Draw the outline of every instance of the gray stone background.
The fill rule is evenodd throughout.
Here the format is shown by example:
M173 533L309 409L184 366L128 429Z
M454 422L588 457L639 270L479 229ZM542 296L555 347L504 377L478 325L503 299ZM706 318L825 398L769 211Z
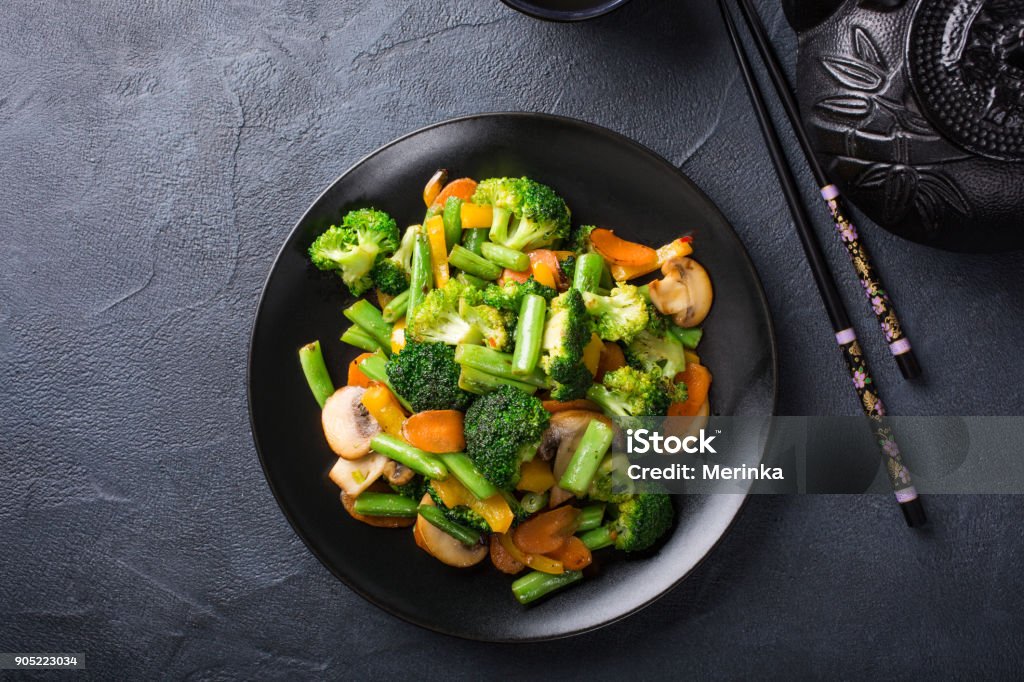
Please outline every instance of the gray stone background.
M739 232L760 271L777 324L781 414L856 414L856 406L760 138L713 2L638 0L612 16L580 25L544 25L488 0L226 0L220 1L6 0L0 6L0 343L0 651L75 651L87 654L91 677L215 679L517 675L631 677L884 677L1018 674L1024 647L1022 505L1016 497L934 497L927 500L931 529L911 533L888 497L756 497L711 559L658 603L622 623L572 640L526 646L486 645L441 637L396 620L362 601L328 573L292 533L264 481L250 437L245 398L247 341L260 289L279 245L304 208L351 163L397 136L440 119L487 110L535 110L579 117L634 137L677 164L716 201ZM817 220L891 409L902 414L1021 414L1022 255L956 256L909 244L863 224L928 375L922 383L903 383L869 321L852 274L819 211ZM774 1L759 2L777 48L792 67L796 42Z

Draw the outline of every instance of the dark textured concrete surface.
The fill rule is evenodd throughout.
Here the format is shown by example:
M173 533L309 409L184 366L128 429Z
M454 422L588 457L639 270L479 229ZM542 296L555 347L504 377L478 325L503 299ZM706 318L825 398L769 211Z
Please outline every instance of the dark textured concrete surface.
M405 624L364 603L320 566L289 528L263 479L249 433L245 396L246 345L260 289L280 242L306 206L346 167L381 144L426 123L483 110L536 110L584 118L636 138L679 165L719 204L752 252L775 317L780 350L780 412L855 414L856 406L758 133L713 3L638 0L614 15L582 25L539 24L490 0L225 0L221 1L5 0L0 6L0 321L0 651L83 651L97 679L290 679L306 677L511 676L861 678L1018 674L1024 649L1023 506L1015 497L930 498L931 530L910 533L888 497L753 498L731 535L690 579L650 608L618 625L568 641L513 647L451 640ZM902 383L866 313L851 270L819 213L819 223L890 407L902 414L1024 414L1022 255L960 257L909 244L864 225L928 375L921 384ZM778 47L791 66L795 41L774 2L759 3Z

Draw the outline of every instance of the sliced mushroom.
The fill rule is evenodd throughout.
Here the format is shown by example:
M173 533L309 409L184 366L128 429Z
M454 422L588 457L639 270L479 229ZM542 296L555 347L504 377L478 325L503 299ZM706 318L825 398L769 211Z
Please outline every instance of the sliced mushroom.
M385 466L384 471L384 475L389 484L398 485L405 485L411 482L415 475L414 471L408 467L393 460L389 460Z
M355 460L363 457L370 452L370 439L382 430L362 403L365 388L354 386L346 386L338 390L327 399L322 411L322 424L327 441L332 450L339 456L349 460Z
M489 553L488 546L483 543L468 547L435 526L421 516L417 516L413 532L416 544L429 554L447 565L463 568L475 565L484 559ZM420 504L434 506L433 501L427 493L422 499Z
M667 261L661 268L665 278L652 281L649 285L650 299L661 313L672 316L675 324L681 327L692 327L700 324L705 318L710 310L713 300L713 290L710 279L704 267L692 258L682 257Z
M398 528L409 527L415 523L415 519L411 518L375 516L369 516L361 514L355 511L354 506L356 497L342 491L341 496L341 500L342 504L346 510L354 519L375 527Z
M378 453L371 453L359 459L353 460L339 458L328 474L330 479L344 491L350 495L357 496L365 490L381 476L388 461L388 458Z

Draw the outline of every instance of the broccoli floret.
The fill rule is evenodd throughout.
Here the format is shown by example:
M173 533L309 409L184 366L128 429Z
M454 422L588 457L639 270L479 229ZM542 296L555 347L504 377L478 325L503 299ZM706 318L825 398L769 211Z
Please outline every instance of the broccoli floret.
M509 488L518 480L521 455L524 449L536 444L549 423L550 417L540 400L508 385L503 385L496 390L476 399L465 414L465 427L466 451L482 474L498 488Z
M524 282L519 282L509 279L502 285L489 284L483 292L482 299L484 303L502 310L508 311L518 314L524 296L528 294L534 294L542 296L549 302L558 294L555 289L539 283L532 276Z
M378 258L370 274L373 284L384 293L394 296L408 289L410 276L412 252L415 239L422 229L417 224L407 228L400 245L393 255L388 258Z
M479 290L463 284L457 280L450 280L443 288L433 290L426 296L408 321L407 336L416 341L445 343L450 345L483 343L495 349L505 350L513 343L509 333L510 318L494 308L483 304L475 305L480 296Z
M646 301L636 286L620 283L610 293L608 297L590 292L583 292L583 298L587 311L593 319L594 329L603 340L629 342L649 324L649 315Z
M492 531L485 518L467 506L461 505L451 508L445 505L439 494L432 485L427 484L426 491L430 496L436 506L443 511L445 515L450 521L475 530L482 533L491 533Z
M594 478L588 491L588 497L594 500L613 503L622 502L635 492L636 482L627 475L629 460L623 453L610 453L602 462Z
M389 358L386 365L388 379L396 392L410 403L415 411L455 409L465 411L474 396L458 387L460 367L454 360L455 351L454 347L439 343L409 341L403 349Z
M445 516L451 521L458 524L485 533L493 532L485 518L467 506L461 505L450 508L445 505L438 492L434 489L433 485L428 484L425 489L437 507L442 510Z
M641 551L650 548L667 532L673 523L674 511L670 497L663 493L642 492L631 496L617 504L617 516L609 525L614 537L614 544L617 549L628 552Z
M332 226L317 238L309 248L309 255L314 265L321 270L337 271L354 296L359 296L373 285L370 271L378 260L394 252L398 247L399 238L396 223L387 213L370 208L351 211L344 216L341 226Z
M586 366L581 363L570 367L560 373L561 379L552 381L550 395L553 400L562 401L569 401L584 398L588 390L593 385L593 378Z
M512 215L508 223L495 221L489 233L490 241L519 251L545 247L569 236L570 226L570 211L564 201L549 187L524 176L523 178L490 178L479 183L472 199L473 203L490 205L508 210Z
M685 400L685 386L674 384L663 376L660 370L642 370L627 366L605 374L602 384L595 384L588 389L587 398L597 403L607 415L624 417L664 416L672 402Z
M663 329L660 334L654 333L648 328L641 332L630 342L625 351L626 360L631 366L645 370L658 370L666 379L673 380L677 373L682 372L685 368L686 362L683 345L676 336Z
M395 493L412 499L418 502L426 491L427 486L427 482L422 476L415 476L410 482L402 485L389 484L392 489Z
M575 268L577 259L575 255L569 255L562 259L559 260L559 267L566 281L571 284L574 278Z
M583 397L593 378L582 362L583 349L590 338L589 322L581 294L577 289L571 289L554 298L549 307L542 343L541 368L553 379L552 397L557 400L570 400Z
M593 225L582 225L575 229L572 234L570 242L570 249L579 254L588 253L593 251L591 243L589 239L590 233L597 227Z

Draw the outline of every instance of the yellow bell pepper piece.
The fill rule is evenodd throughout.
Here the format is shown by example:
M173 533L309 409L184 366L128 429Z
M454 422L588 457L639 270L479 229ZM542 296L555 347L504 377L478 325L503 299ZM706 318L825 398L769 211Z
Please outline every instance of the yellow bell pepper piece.
M449 278L449 271L443 217L438 215L433 217L426 221L425 226L431 250L431 262L435 286L441 288L446 284Z
M532 274L537 282L551 288L556 288L556 280L554 274L549 266L540 260L536 260L531 263Z
M687 364L701 364L700 357L694 352L690 350L684 350L684 354Z
M491 205L480 205L464 202L461 206L461 224L463 229L482 228L487 228L491 227L493 217Z
M514 519L514 515L504 497L499 493L484 500L479 499L456 479L452 476L443 481L434 480L431 484L446 507L466 506L483 517L494 532L503 533L509 529Z
M556 482L549 463L539 459L534 459L522 464L520 471L520 478L516 486L518 490L541 494L553 487Z
M401 437L402 426L406 416L401 406L395 397L387 387L381 383L374 382L366 390L361 400L369 413L386 433L397 437Z
M557 575L564 573L564 565L559 561L541 555L529 554L522 552L514 543L508 534L498 534L499 542L509 555L522 564L540 572Z
M596 333L592 333L592 337L583 350L583 363L592 375L596 375L600 361L600 358L603 347L603 342Z
M393 353L398 353L406 346L406 336L405 331L406 323L406 319L403 317L393 325L390 340L391 349Z
M693 253L692 242L682 239L676 239L657 249L658 261L658 267L660 267L670 260L677 258L688 256Z

